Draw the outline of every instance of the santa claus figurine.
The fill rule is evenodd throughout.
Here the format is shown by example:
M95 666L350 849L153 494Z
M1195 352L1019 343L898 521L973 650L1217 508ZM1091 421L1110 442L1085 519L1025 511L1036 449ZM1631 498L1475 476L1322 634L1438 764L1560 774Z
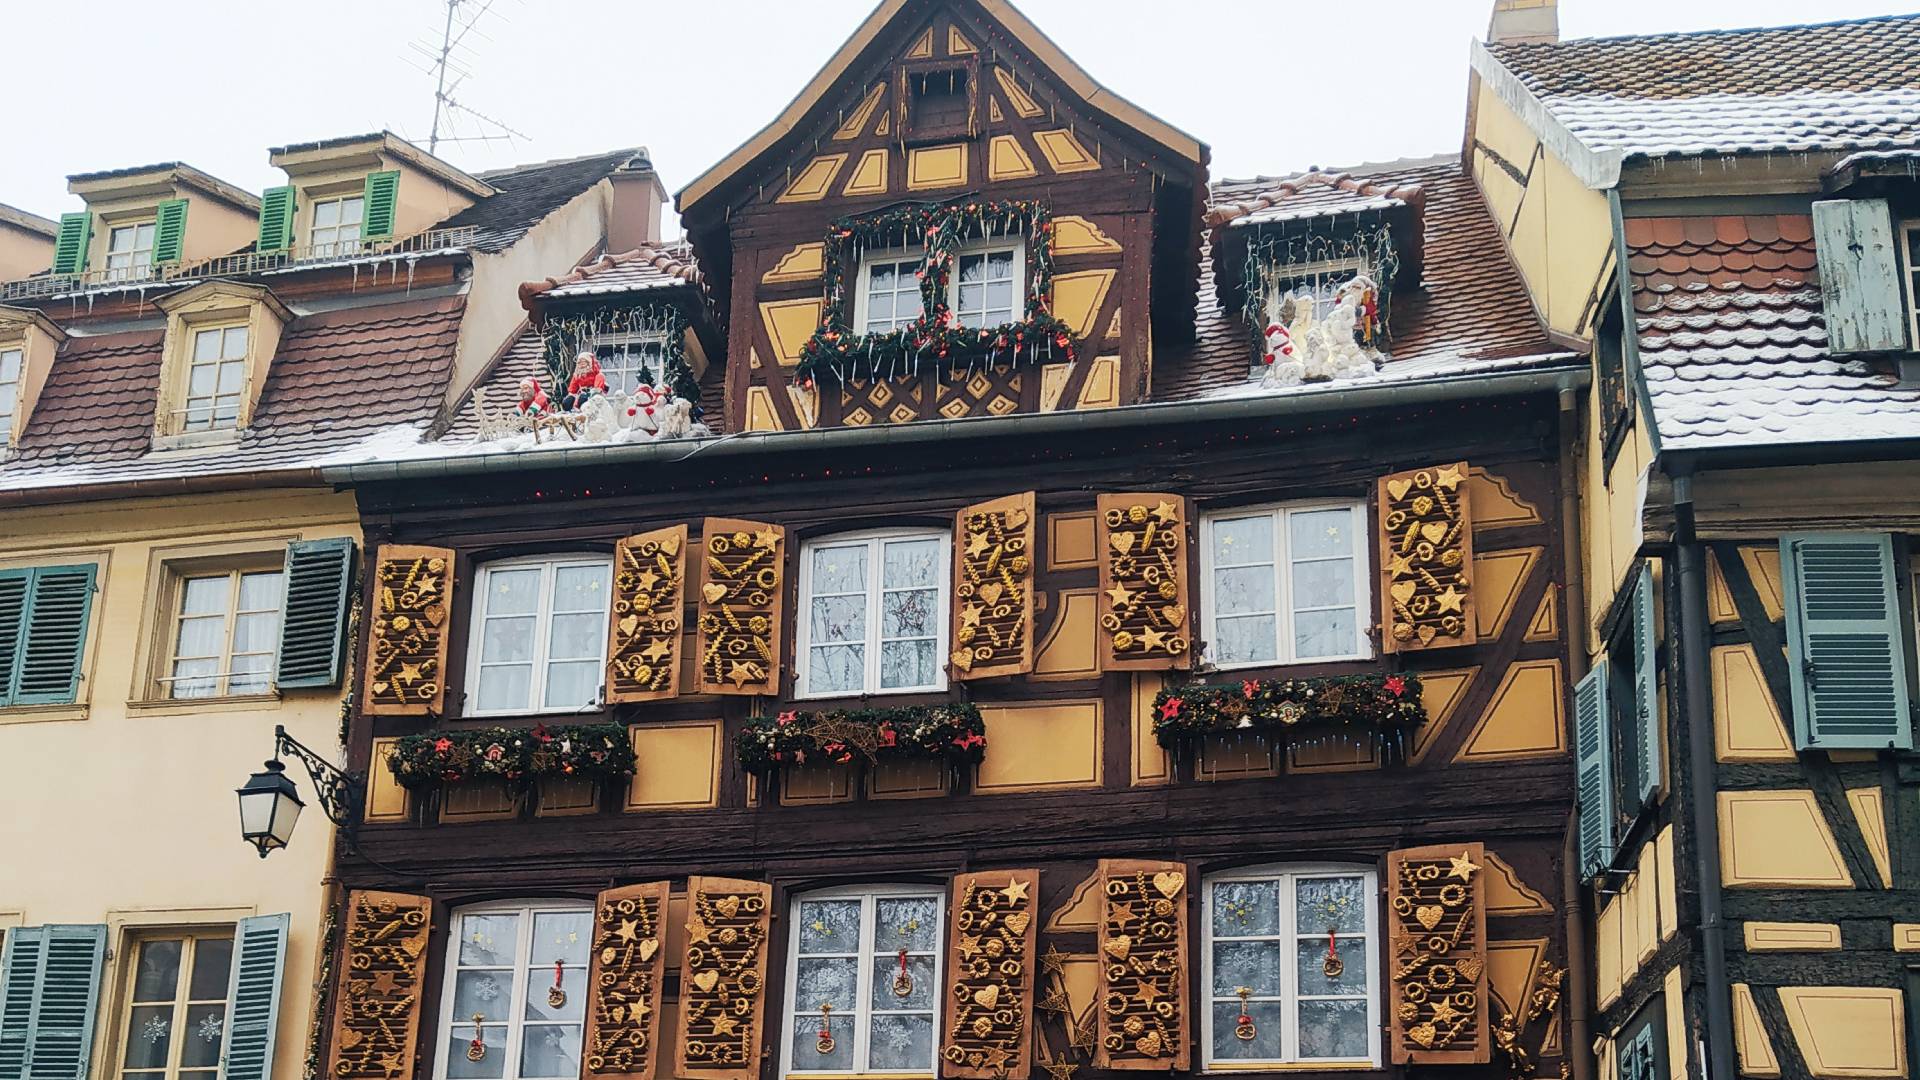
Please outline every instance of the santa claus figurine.
M592 395L607 393L608 387L595 356L591 351L582 351L575 357L573 374L567 386L565 405L569 410L578 410Z
M519 400L516 407L519 414L531 417L541 416L551 411L551 403L541 386L538 377L528 376L519 381Z

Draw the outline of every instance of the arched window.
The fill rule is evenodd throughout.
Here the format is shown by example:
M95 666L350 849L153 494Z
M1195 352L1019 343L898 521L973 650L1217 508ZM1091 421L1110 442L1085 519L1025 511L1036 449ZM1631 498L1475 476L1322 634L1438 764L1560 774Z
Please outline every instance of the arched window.
M436 1057L436 1080L578 1080L594 909L589 901L515 901L470 906L454 913L446 955L440 1024L441 1048Z

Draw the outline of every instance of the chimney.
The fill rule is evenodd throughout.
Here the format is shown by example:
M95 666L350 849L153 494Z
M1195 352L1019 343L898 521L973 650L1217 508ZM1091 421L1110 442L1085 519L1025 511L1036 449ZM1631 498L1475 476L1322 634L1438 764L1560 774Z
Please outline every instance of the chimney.
M607 242L608 253L621 253L635 249L644 244L657 244L661 239L663 209L667 192L654 170L647 152L642 150L609 177L612 187Z
M1554 43L1559 40L1557 0L1495 0L1487 34L1487 43L1494 44Z

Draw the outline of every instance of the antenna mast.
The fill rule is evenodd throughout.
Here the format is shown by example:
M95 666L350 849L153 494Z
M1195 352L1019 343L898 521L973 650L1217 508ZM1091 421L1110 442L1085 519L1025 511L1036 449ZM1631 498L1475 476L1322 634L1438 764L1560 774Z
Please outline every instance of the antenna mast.
M435 78L433 119L429 139L429 153L437 154L437 147L442 142L493 141L529 137L500 121L468 108L453 97L453 93L471 74L454 54L466 37L493 8L497 0L444 0L446 9L442 38L437 51L415 42L410 47L431 62L427 72ZM451 130L454 113L462 113L496 131L467 136L441 135L443 123ZM478 2L478 7L469 18L462 18L459 11L463 4L471 5Z

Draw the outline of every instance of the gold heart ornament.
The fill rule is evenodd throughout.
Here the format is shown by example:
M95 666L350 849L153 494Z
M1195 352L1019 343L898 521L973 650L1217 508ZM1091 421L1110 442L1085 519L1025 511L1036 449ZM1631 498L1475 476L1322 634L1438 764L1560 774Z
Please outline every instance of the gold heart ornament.
M1439 905L1422 905L1416 908L1414 913L1417 921L1428 931L1434 930L1440 922L1444 913L1443 908Z
M693 978L694 984L703 992L712 992L719 981L720 975L717 970L708 969L696 973Z
M709 603L718 603L727 593L728 589L726 585L718 583L707 583L702 586L702 596Z
M1155 874L1153 881L1155 887L1165 898L1172 899L1177 897L1184 888L1186 877L1184 873L1175 871L1168 871Z
M979 989L975 990L972 996L975 1003L983 1008L991 1009L996 1006L999 998L999 984L990 984Z
M1386 485L1391 498L1396 501L1402 499L1411 488L1412 483L1410 479L1404 478L1389 480Z
M1132 939L1130 935L1115 935L1109 937L1103 944L1103 950L1115 960L1123 961L1129 956Z
M721 916L730 918L737 915L740 905L740 898L736 895L727 895L715 901L714 906Z
M659 949L659 940L654 938L640 940L638 947L642 962L650 961Z
M1136 540L1136 535L1129 532L1116 532L1110 534L1110 544L1118 552L1123 555L1129 554Z
M1016 935L1023 935L1031 921L1030 913L1022 911L1009 914L1004 919L1005 926Z

